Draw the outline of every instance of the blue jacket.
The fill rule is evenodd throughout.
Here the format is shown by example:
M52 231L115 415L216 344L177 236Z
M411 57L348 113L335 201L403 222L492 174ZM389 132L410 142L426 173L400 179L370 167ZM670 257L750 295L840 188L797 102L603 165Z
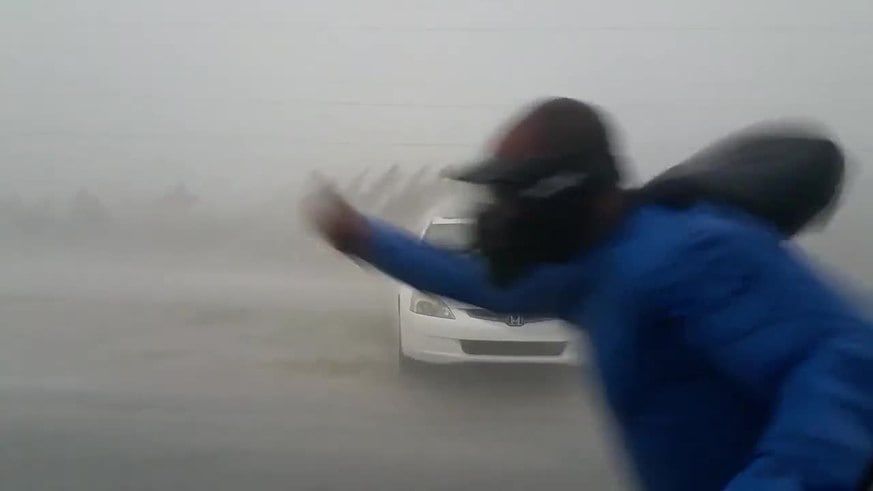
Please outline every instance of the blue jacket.
M873 459L873 331L867 321L770 228L742 214L707 206L678 210L649 206L636 209L608 242L564 265L544 265L513 287L498 290L487 282L484 265L478 259L433 248L387 225L373 220L370 239L361 257L388 274L419 289L497 311L550 313L587 329L608 400L618 422L625 445L645 489L656 491L744 491L857 490Z

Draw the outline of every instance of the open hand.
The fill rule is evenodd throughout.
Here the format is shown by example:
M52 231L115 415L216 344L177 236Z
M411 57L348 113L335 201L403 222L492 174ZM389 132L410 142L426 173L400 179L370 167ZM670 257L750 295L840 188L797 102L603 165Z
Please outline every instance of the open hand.
M352 206L328 184L320 183L314 189L304 201L303 206L304 218L310 226L334 248L344 253L351 254L359 253L365 242L367 231L367 223L363 215Z

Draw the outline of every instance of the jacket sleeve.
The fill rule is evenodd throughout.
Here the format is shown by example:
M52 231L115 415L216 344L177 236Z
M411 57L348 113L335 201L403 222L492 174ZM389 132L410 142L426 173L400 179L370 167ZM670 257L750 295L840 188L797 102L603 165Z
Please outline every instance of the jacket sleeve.
M359 257L390 276L419 290L450 298L497 312L507 312L553 314L557 312L562 298L568 294L566 287L569 276L566 268L546 266L534 270L525 278L506 288L499 288L489 284L485 262L478 258L437 248L383 222L371 220L367 244Z
M658 308L677 321L683 339L721 372L753 394L772 403L772 416L747 467L728 486L728 491L792 491L811 490L856 491L873 455L873 330L839 301L835 294L776 239L759 234L717 228L696 231L684 243L673 261L665 261L652 296Z

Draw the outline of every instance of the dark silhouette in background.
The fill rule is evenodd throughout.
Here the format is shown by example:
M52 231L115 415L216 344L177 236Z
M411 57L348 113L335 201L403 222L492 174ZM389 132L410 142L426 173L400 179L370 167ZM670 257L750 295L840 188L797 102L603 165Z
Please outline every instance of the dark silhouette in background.
M54 203L51 199L28 200L16 195L5 196L0 201L0 226L3 230L0 246L29 250L57 249L74 254L75 250L142 254L165 253L201 257L217 254L231 256L244 261L259 261L280 264L285 262L331 260L330 256L316 255L296 222L298 197L291 187L274 192L275 198L257 206L219 211L214 209L209 201L202 198L186 183L180 182L169 187L153 199L124 206L107 203L97 191L86 187ZM434 205L449 196L451 188L428 166L404 167L396 164L382 167L368 167L338 184L355 204L409 230L418 228L422 218ZM309 179L323 181L328 178L314 171Z

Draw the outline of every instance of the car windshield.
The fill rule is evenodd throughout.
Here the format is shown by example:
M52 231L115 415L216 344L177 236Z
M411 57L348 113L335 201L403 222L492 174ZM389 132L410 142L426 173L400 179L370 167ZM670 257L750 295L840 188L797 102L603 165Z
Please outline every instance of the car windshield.
M470 251L472 246L472 231L473 227L471 223L435 223L428 226L423 238L427 242L438 247L459 251Z

